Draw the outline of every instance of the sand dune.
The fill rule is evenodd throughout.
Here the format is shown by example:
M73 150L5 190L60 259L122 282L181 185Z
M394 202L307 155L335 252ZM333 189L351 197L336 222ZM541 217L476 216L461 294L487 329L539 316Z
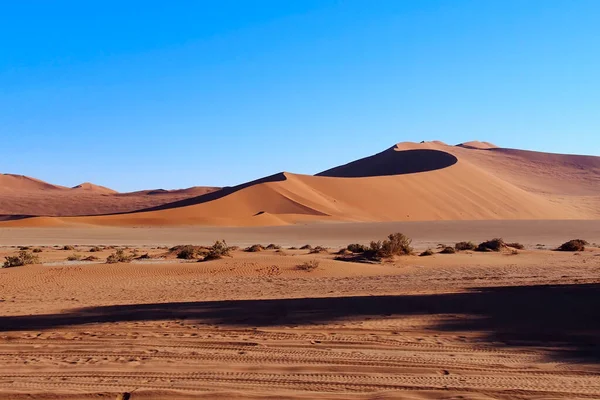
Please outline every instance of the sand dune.
M54 219L34 219L3 222L15 226L47 226L77 224L119 226L163 226L196 225L240 226L279 225L317 221L393 221L535 219L600 219L600 157L551 154L498 148L486 142L482 147L475 142L452 147L441 142L410 143L405 142L372 156L310 176L285 172L234 187L144 209L140 212L113 215Z

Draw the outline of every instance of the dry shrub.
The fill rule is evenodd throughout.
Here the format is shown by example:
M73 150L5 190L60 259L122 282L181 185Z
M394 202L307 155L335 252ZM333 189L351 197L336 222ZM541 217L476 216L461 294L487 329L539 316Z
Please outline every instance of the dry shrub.
M438 253L443 254L455 254L456 252L455 248L450 246L446 246Z
M62 248L62 250L69 251L71 251L75 250L74 246L70 245L64 245Z
M511 243L507 243L506 245L507 247L519 250L521 250L525 249L525 246L522 244L517 242L513 242Z
M421 257L430 256L434 255L434 253L432 249L428 249L418 255Z
M355 262L378 262L384 259L391 258L395 256L405 255L409 255L413 253L413 249L411 245L412 240L403 234L400 233L389 234L387 239L383 241L372 241L366 250L359 254L351 256L343 256L343 255L336 257L336 260Z
M281 246L279 245L274 244L270 244L265 248L268 250L277 250L281 249Z
M145 253L145 254L140 255L135 259L140 260L147 259L151 259L151 255L150 257L149 253Z
M76 254L73 254L67 257L67 261L77 261L81 260L82 257L80 255Z
M480 243L478 247L477 246L477 251L484 252L489 252L493 251L498 252L507 247L503 239L499 238L495 238L495 239L490 240Z
M126 252L122 249L117 249L116 251L108 256L106 262L107 264L120 263L128 263L132 261L133 257L124 253Z
M583 251L585 250L585 246L589 244L587 241L580 239L574 239L569 241L562 244L557 250L560 251L565 251L572 252Z
M5 257L5 261L2 268L7 268L39 263L39 258L31 252L24 250L20 250L17 256L9 256Z
M460 251L466 251L470 250L473 251L477 249L477 245L470 241L467 242L465 241L461 242L459 242L455 244L455 250Z
M200 246L188 245L184 245L182 246L176 246L177 248L173 251L177 251L177 258L182 259L188 260L197 259L204 249L204 248Z
M369 250L369 247L365 245L359 244L349 244L346 249L350 252L356 254L360 254L365 252Z
M324 247L321 246L317 246L310 250L309 254L315 254L328 253L328 250Z
M254 245L248 247L243 251L250 252L260 252L264 250L265 249L262 245L258 244L254 244Z
M309 260L311 261L307 261L297 266L297 269L305 271L312 271L319 267L320 263L318 260Z
M292 246L287 249L289 250L298 250L298 248L294 246Z
M99 247L97 246L93 246L95 247L90 248L89 252L100 252L103 250Z
M224 258L222 257L230 256L231 248L226 244L225 240L220 241L218 240L208 249L208 252L205 256L203 260L204 261L214 260Z
M40 248L34 248L33 251L33 253L41 253L43 250Z
M99 260L99 258L95 256L91 255L87 257L82 260L83 261L95 261Z
M305 245L301 247L300 246L300 250L311 250L312 248L313 247L309 244L307 244Z

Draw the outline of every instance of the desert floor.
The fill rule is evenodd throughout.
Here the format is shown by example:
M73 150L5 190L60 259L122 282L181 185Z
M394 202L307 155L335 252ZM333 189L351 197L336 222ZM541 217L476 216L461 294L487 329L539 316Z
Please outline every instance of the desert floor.
M262 228L179 228L1 229L0 258L17 252L16 245L39 246L42 264L0 270L0 399L111 399L128 392L131 399L245 398L266 399L296 398L301 399L599 399L600 395L600 251L596 243L579 253L560 253L551 248L569 239L580 238L600 243L600 221L483 221L382 224L325 224ZM463 240L479 241L498 236L527 245L519 252L436 254L430 257L407 256L379 265L335 261L334 252L344 244L381 239L396 230L414 237L417 250ZM275 243L285 246L281 252L270 250L254 253L235 251L233 257L207 262L177 260L162 246L187 243L208 244L221 237L238 246ZM129 245L127 252L148 253L151 258L126 264L103 264L110 247L90 254L90 245ZM331 247L329 253L310 254L308 250L288 250L306 243ZM313 271L303 271L297 266L316 259L320 265ZM99 262L65 261L72 255L82 258L95 255ZM74 250L61 250L65 244L76 245Z

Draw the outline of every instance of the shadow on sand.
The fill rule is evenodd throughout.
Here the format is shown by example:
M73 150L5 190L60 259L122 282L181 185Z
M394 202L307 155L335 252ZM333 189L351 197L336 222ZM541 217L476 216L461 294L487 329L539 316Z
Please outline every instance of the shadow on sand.
M557 359L571 361L600 362L600 284L578 284L573 285L504 287L474 289L466 293L423 295L369 296L320 298L191 302L123 305L83 308L60 314L9 316L0 317L0 331L40 330L96 323L182 319L192 322L253 327L282 326L324 323L343 320L358 320L370 317L382 316L400 318L407 315L437 315L441 320L433 329L445 331L480 331L487 341L503 346L539 346L548 348Z

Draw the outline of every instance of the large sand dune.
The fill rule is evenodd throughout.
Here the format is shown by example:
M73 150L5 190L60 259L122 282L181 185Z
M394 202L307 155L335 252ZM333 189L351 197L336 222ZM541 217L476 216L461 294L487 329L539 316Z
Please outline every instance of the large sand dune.
M311 221L379 221L533 219L600 219L600 157L552 154L499 148L487 142L470 142L455 147L439 142L419 143L401 143L381 153L311 176L285 172L234 187L173 202L150 206L139 212L103 216L56 218L34 218L3 223L20 226L46 226L79 224L117 226L210 225L233 226L281 225Z

